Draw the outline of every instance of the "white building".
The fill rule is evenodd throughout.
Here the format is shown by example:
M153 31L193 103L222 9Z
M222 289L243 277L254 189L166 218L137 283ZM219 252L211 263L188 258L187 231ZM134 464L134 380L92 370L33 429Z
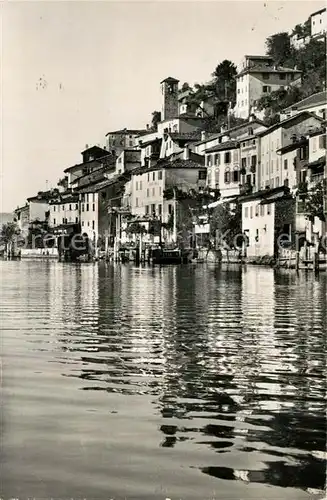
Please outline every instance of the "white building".
M205 151L207 171L207 184L211 189L220 189L221 198L226 199L239 195L240 189L240 146L238 141L229 141L227 140Z
M242 69L236 77L236 105L233 112L236 117L246 119L256 110L257 103L260 98L274 91L301 84L301 71L295 69L282 67L274 65L272 58L267 56L245 56L245 61Z
M325 36L327 26L326 9L327 8L324 8L311 14L310 18L311 20L311 37L317 37L317 38Z
M286 172L282 163L279 150L289 145L294 141L294 137L298 138L306 135L311 128L315 128L321 124L322 119L311 113L305 111L278 123L258 134L261 143L260 150L260 166L257 172L256 189L259 190L269 187L270 189L279 187L284 184ZM291 169L295 167L292 165L288 165L287 170L287 174L289 177Z

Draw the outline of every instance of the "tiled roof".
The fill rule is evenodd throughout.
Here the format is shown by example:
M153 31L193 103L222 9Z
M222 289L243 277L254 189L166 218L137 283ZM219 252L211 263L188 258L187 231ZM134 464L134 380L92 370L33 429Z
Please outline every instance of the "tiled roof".
M246 202L258 199L262 199L262 201L266 201L269 203L268 199L269 200L273 201L275 196L279 194L286 195L290 193L290 191L288 187L284 186L282 186L272 189L266 189L258 191L257 192L241 196L238 198L240 202Z
M227 150L239 148L240 144L238 141L226 141L206 150L205 153L209 153Z
M203 165L198 162L191 159L187 160L181 159L179 158L172 160L164 158L159 160L154 166L148 167L143 166L132 171L131 170L131 174L137 175L149 172L156 170L167 169L197 169L201 168L202 169L207 168Z
M155 138L150 140L149 140L145 142L141 141L143 142L139 143L139 147L142 148L155 143L159 143L160 142L161 144L162 138Z
M323 119L319 117L313 113L306 111L304 111L300 113L279 122L273 125L265 130L258 133L257 136L261 137L272 132L280 127L282 127L293 121L296 121L300 119L305 118L312 117L316 119L320 122L323 122Z
M200 145L220 137L222 137L226 135L232 134L238 130L248 127L248 128L252 128L254 124L258 124L264 126L265 126L265 123L261 120L260 120L256 118L251 121L247 121L241 124L229 129L227 129L223 132L208 134L207 138L198 142L193 145L195 146Z
M120 130L108 132L106 135L106 136L111 135L138 135L144 133L149 132L148 130L140 129L129 129L125 128Z
M179 80L172 77L168 77L166 78L159 83L167 82L165 81L169 82L173 82L178 83L179 81Z
M107 158L109 163L112 161L113 162L115 162L116 158L116 156L112 155L113 154L107 152L107 154L101 157L87 161L88 162L82 162L78 164L76 164L70 167L67 167L64 171L65 173L70 171L78 167L80 167L84 165L88 165L92 163L103 163L107 162Z
M308 167L311 168L313 168L323 166L326 164L326 156L321 156L320 158L310 163L309 163Z
M296 70L292 68L280 67L268 67L257 65L259 66L254 66L245 68L239 73L236 75L236 79L248 73L274 73L276 74L285 73L299 74L303 73L299 70Z
M94 152L96 151L103 152L105 154L107 151L105 149L95 145L94 146L88 147L84 150L83 149L82 154L87 152L94 151Z
M126 181L129 177L129 173L124 174L118 175L111 179L105 179L88 185L80 189L76 190L76 192L81 193L88 193L97 192L111 185L113 185L119 181L126 179Z
M275 151L278 153L284 154L291 151L295 150L307 144L308 144L308 139L304 138L297 141L283 147Z
M298 102L293 104L282 111L284 113L288 111L290 111L294 109L301 110L305 110L306 108L321 104L326 106L327 102L327 96L326 91L321 91L323 92L316 93Z
M172 140L176 142L176 141L180 142L181 141L198 141L201 137L201 132L197 131L193 131L195 132L184 133L168 132L168 134L171 138Z
M322 13L326 11L326 8L323 8L319 10L317 11L316 11L309 16L312 17L318 14Z

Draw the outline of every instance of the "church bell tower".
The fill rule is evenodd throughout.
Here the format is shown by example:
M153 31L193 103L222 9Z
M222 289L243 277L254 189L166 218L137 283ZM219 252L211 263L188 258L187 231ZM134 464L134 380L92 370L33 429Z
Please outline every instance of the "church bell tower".
M175 118L179 115L178 96L178 86L179 80L171 77L168 77L161 82L162 100L161 119L162 121L171 118Z

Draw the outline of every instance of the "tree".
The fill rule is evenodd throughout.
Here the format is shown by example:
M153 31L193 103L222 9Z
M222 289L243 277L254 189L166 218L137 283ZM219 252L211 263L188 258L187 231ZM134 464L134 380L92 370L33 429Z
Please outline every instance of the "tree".
M291 52L290 37L287 32L281 32L271 36L266 39L266 51L267 55L272 57L275 63L282 65L290 58L292 51Z
M158 124L161 120L161 112L159 111L155 111L153 112L152 113L151 128L154 132L155 131L157 130L157 126Z
M191 88L188 82L184 82L181 88L182 93L183 92L191 89Z
M230 249L241 246L242 242L237 240L237 236L241 235L242 231L242 208L240 203L236 203L235 208L231 208L230 203L224 203L215 207L211 216L210 230L211 236L215 236L218 231L221 243L227 245Z
M322 221L326 221L326 215L324 212L324 197L326 197L327 181L325 178L324 180L320 182L307 192L306 197L306 211L310 220L313 221L315 217Z
M218 100L223 100L235 102L236 100L236 81L237 69L235 65L229 60L224 60L218 64L213 73L215 90Z
M17 236L21 233L18 227L15 222L9 222L7 223L2 225L1 231L0 238L1 243L5 245L5 249L7 253L8 251L16 240Z
M134 223L129 224L126 230L127 233L132 234L137 234L141 235L147 233L147 231L145 227L138 222L132 222Z

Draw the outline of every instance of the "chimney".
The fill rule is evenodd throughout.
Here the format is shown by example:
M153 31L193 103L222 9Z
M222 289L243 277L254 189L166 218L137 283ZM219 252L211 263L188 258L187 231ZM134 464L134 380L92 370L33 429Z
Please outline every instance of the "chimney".
M207 135L206 131L201 131L201 141L205 141L207 139Z
M189 160L190 156L190 150L188 145L186 145L184 146L183 155L183 160Z

